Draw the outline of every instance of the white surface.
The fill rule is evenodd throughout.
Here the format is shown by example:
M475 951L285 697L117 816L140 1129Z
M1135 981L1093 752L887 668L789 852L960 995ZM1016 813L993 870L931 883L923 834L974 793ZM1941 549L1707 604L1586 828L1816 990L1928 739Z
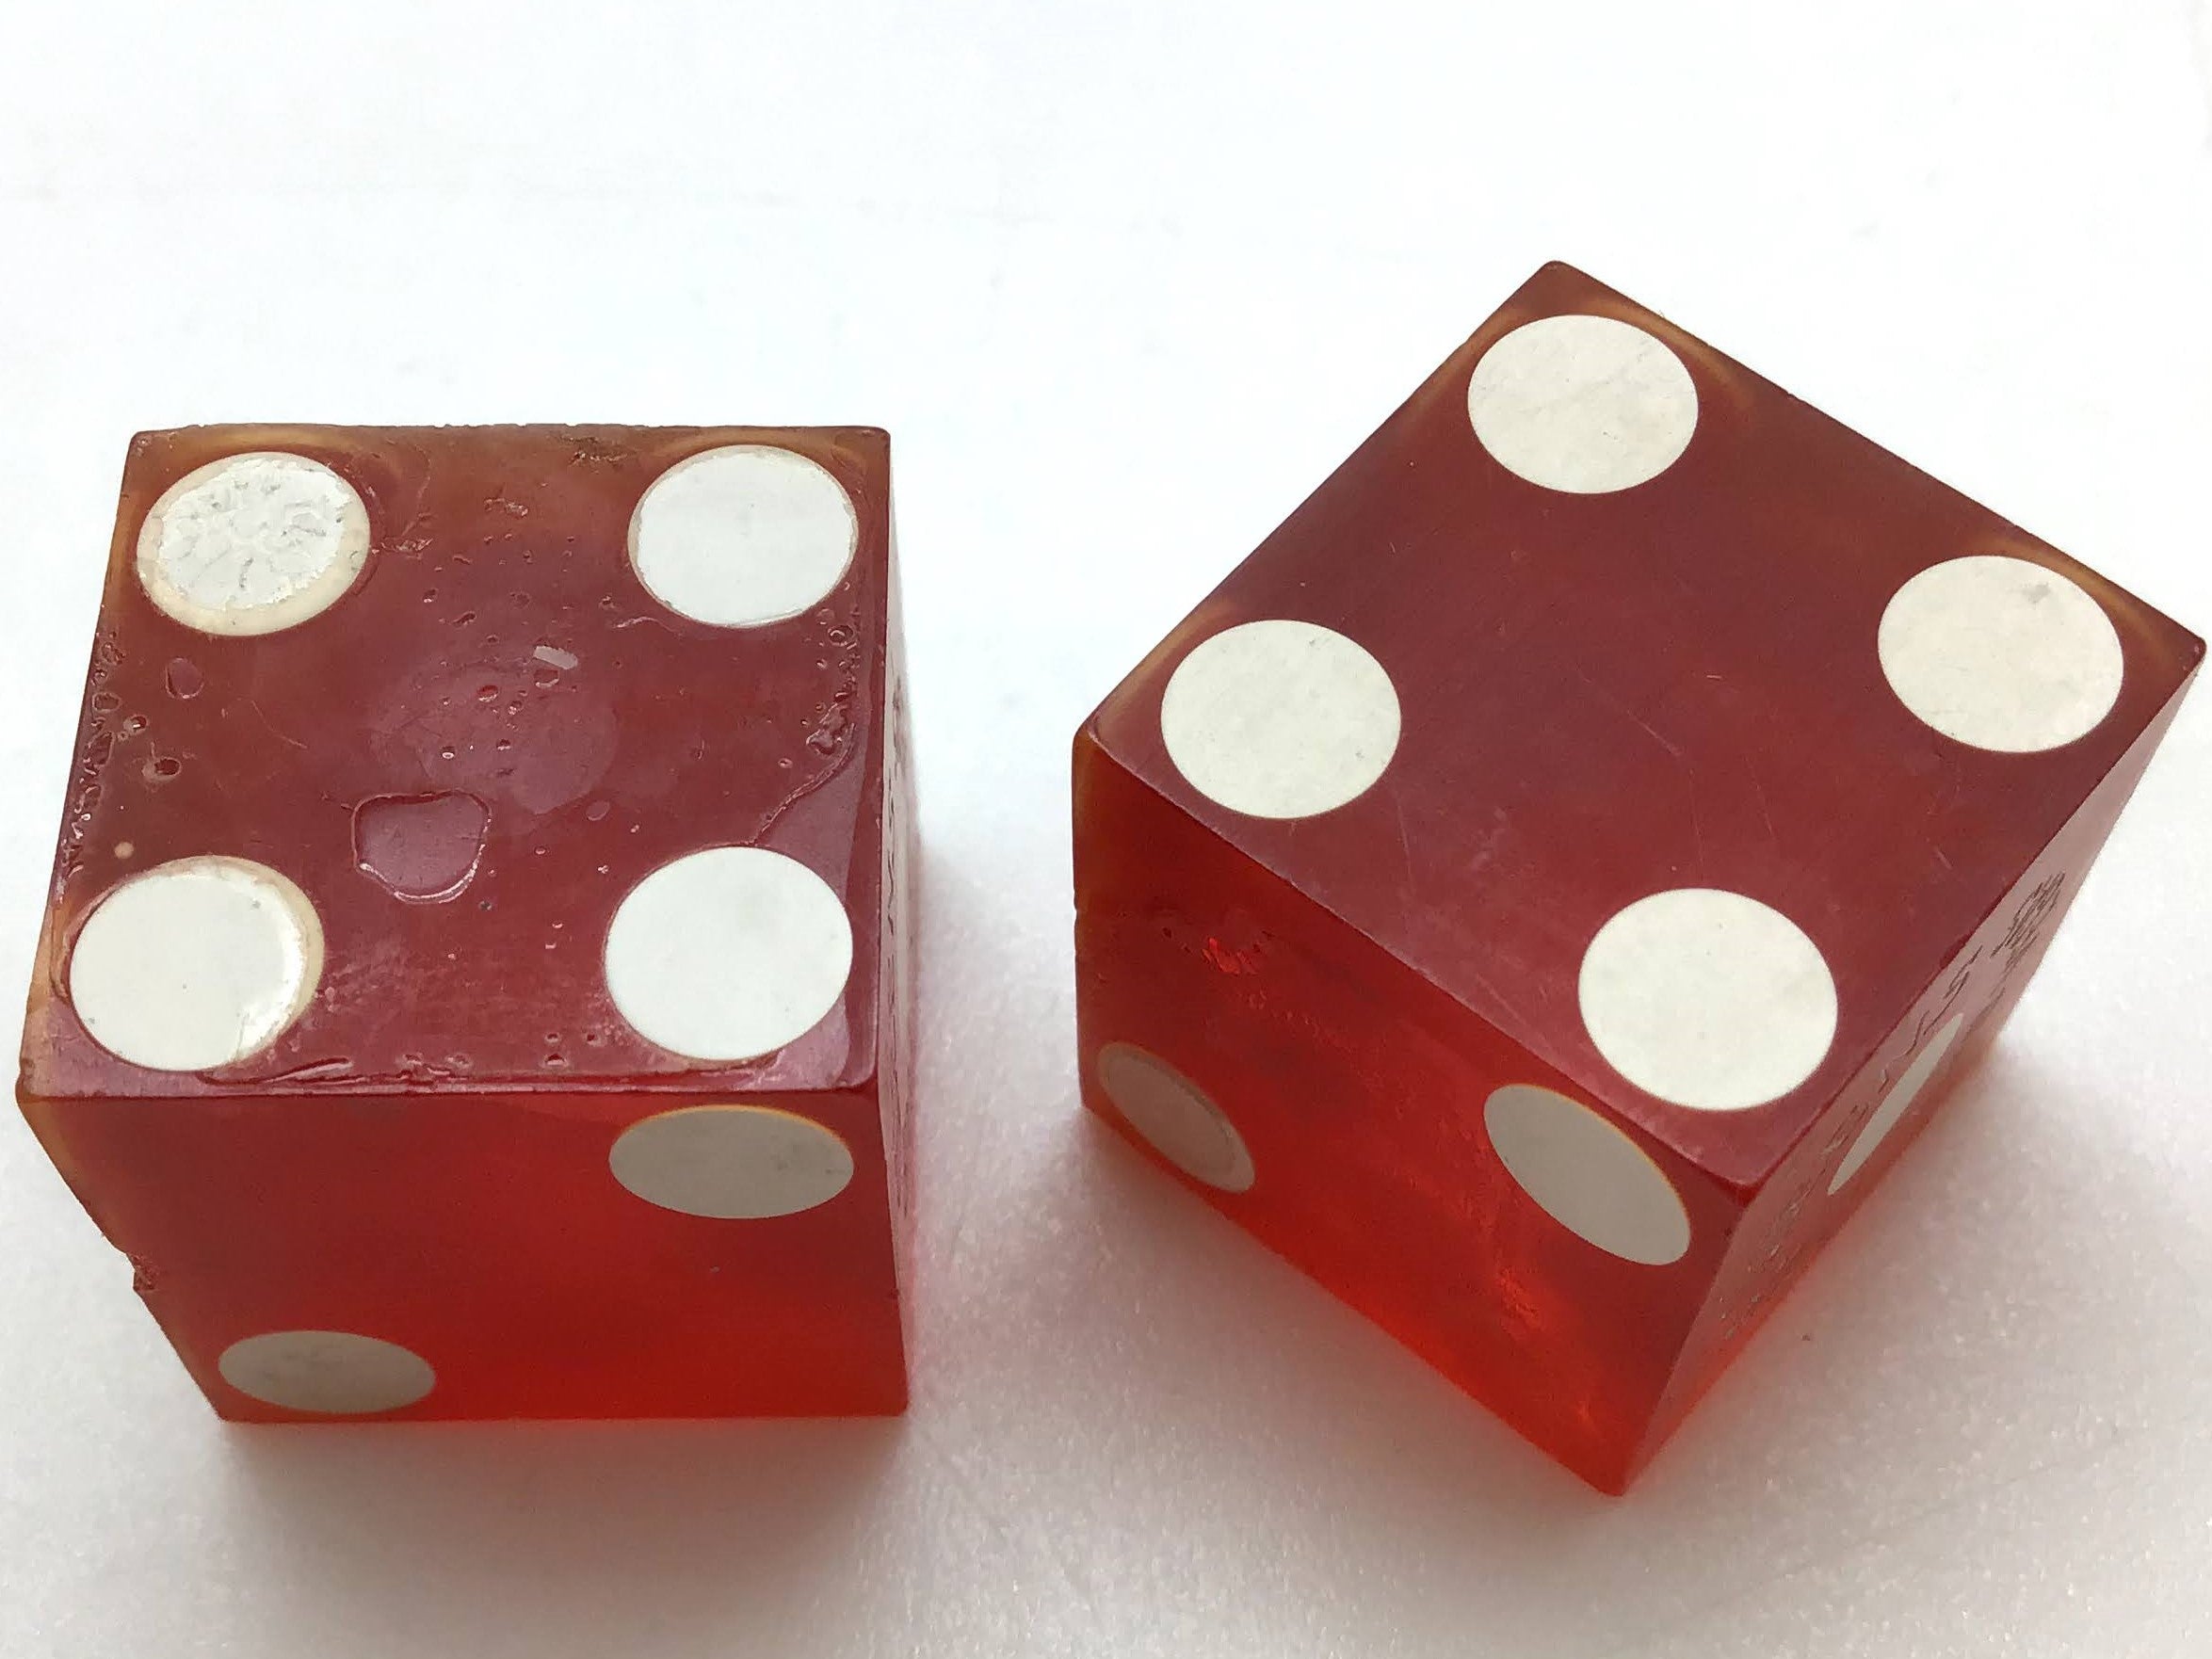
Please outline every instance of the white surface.
M353 488L330 468L308 458L279 452L254 452L228 457L191 472L170 486L150 508L140 528L135 563L149 596L166 614L204 633L235 636L261 635L292 627L322 612L349 588L364 565L370 540L366 510Z
M53 843L124 438L133 427L207 418L871 421L894 432L919 762L926 934L915 1408L900 1424L225 1431L210 1419L93 1231L20 1124L0 1125L0 1652L43 1659L1058 1654L1712 1659L2200 1654L2212 1649L2212 1130L2201 1026L2212 995L2212 705L2187 709L2007 1036L1624 1502L1590 1493L1075 1113L1064 799L1068 736L1081 714L1544 257L1568 256L2184 619L2212 625L2202 481L2212 441L2212 21L2182 0L1868 0L1851 13L1772 5L939 4L524 8L26 8L0 55L0 446L8 777L0 936L22 980Z
M344 1331L299 1329L265 1332L234 1342L220 1354L217 1366L225 1382L260 1401L288 1409L335 1415L370 1413L395 1409L424 1398L435 1387L435 1374L428 1362L407 1347L379 1338Z
M304 893L283 874L250 860L196 855L128 878L107 892L89 912L69 955L69 1000L92 1037L112 1053L147 1068L190 1072L224 1066L257 1052L280 1036L306 1007L319 982L325 947L320 919Z
M609 927L603 958L607 988L616 1008L635 1029L665 1049L694 1058L734 1060L769 1054L802 1036L831 1011L845 990L852 959L852 928L838 895L815 872L786 855L756 846L717 846L675 858L641 880L621 900Z
M1697 887L1651 893L1612 914L1590 940L1581 962L1576 994L1585 1027L1602 1056L1631 1083L1661 1099L1698 1110L1740 1111L1779 1098L1802 1084L1823 1061L1834 1035L1838 1010L1834 980L1817 946L1793 920L1757 900L1729 890Z
M1599 1248L1641 1264L1661 1264L1680 1259L1692 1237L1683 1202L1669 1178L1629 1135L1580 1102L1540 1086L1511 1084L1494 1090L1484 1103L1484 1125L1497 1156L1528 1198L1557 1221Z
M1271 819L1301 818L1332 810L1356 798L1383 774L1395 752L1400 731L1400 705L1388 672L1363 646L1329 628L1304 621L1271 619L1239 624L1201 641L1178 664L1160 698L1162 743L1181 774L1202 795L1238 813Z
M1831 1195L1841 1190L1858 1172L1901 1119L1942 1064L1962 1028L1964 1014L1955 1014L1931 1037L1900 1077L1892 1086L1834 1171L1827 1187Z
M1609 317L1570 314L1536 319L1511 330L1486 349L1470 375L1467 396L1470 420L1481 443L1500 464L1526 480L1549 489L1574 493L1610 493L1649 480L1674 463L1694 435L1698 414L1697 388L1684 364L1665 345L1639 328Z
M848 1148L833 1131L801 1115L764 1106L702 1105L667 1111L634 1124L614 1141L608 1160L612 1176L633 1194L654 1204L688 1215L726 1219L757 1219L795 1214L827 1201L846 1187L855 1169Z
M688 457L660 475L640 497L629 529L629 555L641 581L664 604L691 619L720 626L755 626L797 615L823 599L843 577L857 548L859 529L856 510L842 486L820 464L788 450L767 445L731 445Z
M1199 1086L1156 1055L1125 1041L1105 1044L1095 1062L1099 1085L1117 1111L1163 1156L1196 1179L1227 1192L1244 1192L1252 1186L1256 1172L1247 1146L1233 1121Z
M2071 579L2044 566L2010 556L1973 556L1946 561L1916 573L1891 597L1878 629L1878 655L1892 689L1915 716L1956 741L2003 752L2038 752L2072 742L2097 727L2117 701L2123 681L2124 658L2114 626L2098 603Z

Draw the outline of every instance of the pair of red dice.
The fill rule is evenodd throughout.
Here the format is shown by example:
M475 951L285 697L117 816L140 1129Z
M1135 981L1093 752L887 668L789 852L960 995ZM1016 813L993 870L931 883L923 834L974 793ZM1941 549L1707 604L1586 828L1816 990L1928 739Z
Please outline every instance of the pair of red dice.
M1080 1065L1085 1099L1229 1213L1599 1487L1619 1490L1928 1115L2012 1006L2202 658L2203 643L2152 609L1582 275L1555 265L1535 276L1106 700L1075 739L1074 798ZM912 1211L911 814L886 439L867 430L218 427L142 436L132 448L25 1037L23 1107L218 1410L255 1419L867 1412L901 1409Z

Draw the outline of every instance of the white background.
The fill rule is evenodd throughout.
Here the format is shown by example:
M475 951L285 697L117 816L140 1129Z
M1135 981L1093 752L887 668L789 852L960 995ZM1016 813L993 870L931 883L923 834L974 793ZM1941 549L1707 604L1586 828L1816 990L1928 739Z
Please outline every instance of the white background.
M2204 630L2212 615L2212 0L1353 4L412 5L16 7L0 33L1 985L26 976L126 435L195 419L873 422L894 431L926 842L922 1258L914 1409L904 1423L226 1430L210 1416L20 1120L0 1121L0 1654L84 1656L868 1654L2178 1655L2212 1651L2212 1138L2203 1032L2212 1001L2212 705L2187 709L2003 1044L1625 1502L1598 1498L1074 1113L1064 769L1071 730L1122 672L1545 257L1577 263Z

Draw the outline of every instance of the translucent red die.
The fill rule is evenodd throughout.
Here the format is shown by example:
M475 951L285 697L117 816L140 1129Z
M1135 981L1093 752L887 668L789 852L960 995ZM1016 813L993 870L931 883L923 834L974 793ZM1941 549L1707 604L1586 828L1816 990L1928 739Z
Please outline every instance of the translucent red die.
M216 427L145 434L132 443L25 1031L19 1098L32 1126L100 1228L133 1261L137 1289L217 1410L231 1418L609 1416L898 1411L906 1399L899 1286L911 1210L909 807L886 436L871 429Z
M1590 1482L1619 1491L1914 1134L2009 1013L2174 711L2204 645L2141 602L1580 273L1552 265L1529 281L1103 702L1074 746L1079 1023L1085 1101L1186 1176L1212 1203L1399 1338Z

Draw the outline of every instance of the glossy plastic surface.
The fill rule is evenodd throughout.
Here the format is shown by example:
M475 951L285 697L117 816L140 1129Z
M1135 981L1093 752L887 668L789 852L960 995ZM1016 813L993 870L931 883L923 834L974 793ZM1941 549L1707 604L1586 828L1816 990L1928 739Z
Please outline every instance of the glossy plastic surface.
M2201 657L2203 643L2139 601L1575 270L1552 265L1535 276L1106 700L1075 744L1079 993L1086 1099L1120 1126L1092 1064L1105 1042L1139 1043L1200 1082L1248 1141L1259 1176L1248 1193L1206 1195L1601 1487L1620 1490L1670 1420L1921 1122L2012 1001ZM1643 1091L1601 1056L1577 1008L1577 970L1599 926L1643 894L1682 887L1725 887L1795 918L1817 942L1837 991L1834 1039L1802 1085L1749 1110L1692 1110ZM1890 596L1938 561L1994 553L2057 568L2095 599L2118 633L2126 670L2116 702L2085 737L2031 755L1952 742L1913 717L1885 682L1875 642ZM1194 647L1264 617L1313 621L1353 637L1387 668L1403 715L1396 754L1377 783L1340 808L1280 822L1230 811L1190 785L1162 740L1162 693ZM1680 459L1635 488L1585 494L1535 487L1487 455L1469 426L1468 378L1492 345L1530 320L1572 313L1624 320L1666 344L1695 382L1699 418ZM1597 1251L1520 1199L1488 1140L1481 1109L1491 1089L1539 1084L1595 1107L1639 1144L1682 1198L1692 1239L1680 1260L1650 1266ZM1825 1178L1941 1011L1968 1014L1962 1043L1865 1173L1830 1196Z
M887 439L868 428L359 428L239 427L144 434L132 445L26 1031L20 1097L36 1131L105 1232L133 1258L140 1293L225 1415L285 1416L225 1386L214 1361L227 1344L259 1329L361 1329L412 1347L437 1369L436 1391L400 1416L608 1415L898 1410L905 1393L893 1208L909 1209L907 818L894 608ZM70 942L100 896L130 873L205 852L257 860L297 881L321 916L328 958L315 1001L269 1048L209 1073L146 1071L91 1041L67 998ZM699 1063L649 1043L611 1006L600 955L616 906L636 882L684 853L731 844L780 851L826 880L852 922L853 964L836 1006L799 1039L748 1063ZM285 631L240 639L193 631L150 604L132 564L140 520L168 485L208 461L250 449L304 454L336 470L367 507L372 544L362 577L328 612ZM755 628L709 627L657 604L632 570L624 540L640 492L686 456L730 443L784 446L828 469L857 509L859 547L842 581L803 615ZM852 1182L819 1208L767 1221L714 1221L645 1204L608 1177L608 1149L632 1121L680 1105L739 1102L785 1106L833 1129L853 1153Z

